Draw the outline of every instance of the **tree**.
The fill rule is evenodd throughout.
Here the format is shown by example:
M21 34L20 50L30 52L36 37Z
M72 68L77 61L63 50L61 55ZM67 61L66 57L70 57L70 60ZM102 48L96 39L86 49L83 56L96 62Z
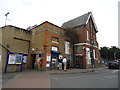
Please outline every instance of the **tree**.
M101 47L100 50L100 54L102 58L108 60L108 58L109 48L107 47Z
M75 51L74 44L76 44L78 40L79 37L76 31L74 30L76 29L71 28L67 28L66 30L65 28L65 33L63 34L71 40L71 46L73 49L73 54L72 55L74 59L75 57ZM74 65L75 67L75 60L73 60Z
M114 47L109 48L107 47L101 47L100 50L101 57L105 60L115 60L120 59L120 49L114 46Z

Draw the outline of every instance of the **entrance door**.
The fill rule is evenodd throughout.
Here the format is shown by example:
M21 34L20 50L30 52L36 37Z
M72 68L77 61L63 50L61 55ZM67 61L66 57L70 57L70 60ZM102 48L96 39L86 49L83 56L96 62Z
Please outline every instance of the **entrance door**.
M57 69L57 68L59 57L60 52L56 51L51 51L51 60L50 65L50 69Z
M84 69L83 68L84 66L83 57L79 56L76 56L76 68Z
M36 54L32 54L32 69L36 68L34 66L34 64L36 60Z
M58 61L59 57L58 59L58 56L52 56L52 69L57 69Z

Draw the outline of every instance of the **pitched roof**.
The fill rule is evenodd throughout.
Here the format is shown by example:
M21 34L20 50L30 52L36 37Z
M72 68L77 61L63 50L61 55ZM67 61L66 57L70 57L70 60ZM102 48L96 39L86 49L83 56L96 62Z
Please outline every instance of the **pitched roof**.
M38 25L31 29L29 30L32 30L38 27L39 26L44 25L42 24L48 23L54 26L64 30L64 28L58 26L48 21L46 21L44 22L39 25Z
M66 28L64 29L69 28L71 28L80 27L88 23L88 21L91 15L92 21L93 19L94 26L96 30L96 33L98 31L97 28L96 23L95 25L94 19L92 13L93 12L89 12L85 14L76 18L71 20L64 23L63 22L62 28Z

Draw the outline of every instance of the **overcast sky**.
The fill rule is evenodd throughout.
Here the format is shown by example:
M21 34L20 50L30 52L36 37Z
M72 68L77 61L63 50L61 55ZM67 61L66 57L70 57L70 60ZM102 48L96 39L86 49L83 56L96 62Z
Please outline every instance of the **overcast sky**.
M10 14L8 15L8 19L12 20L11 21L7 20L7 25L12 25L26 29L28 26L32 26L36 24L38 25L44 22L44 21L48 21L56 25L60 26L65 22L75 18L84 14L90 11L92 11L93 15L94 18L99 32L97 34L97 38L99 45L99 47L108 46L106 47L115 46L119 47L118 46L118 3L120 0L0 0L0 27L4 26L5 24L5 15L8 11Z

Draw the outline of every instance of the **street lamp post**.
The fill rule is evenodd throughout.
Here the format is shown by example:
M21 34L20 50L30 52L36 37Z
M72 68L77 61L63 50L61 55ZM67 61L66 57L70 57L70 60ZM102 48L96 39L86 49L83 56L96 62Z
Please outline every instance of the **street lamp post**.
M8 11L5 15L6 17L5 21L5 25L6 27L6 23L8 19L7 18L9 13Z

